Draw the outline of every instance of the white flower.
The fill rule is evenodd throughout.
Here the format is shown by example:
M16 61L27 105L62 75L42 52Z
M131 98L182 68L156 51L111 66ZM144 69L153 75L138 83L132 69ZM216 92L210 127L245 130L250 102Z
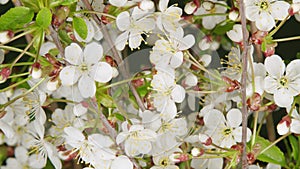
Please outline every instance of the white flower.
M4 31L0 32L0 45L2 43L3 44L9 42L11 38L9 35L10 34L9 31ZM0 3L1 5L1 0Z
M122 124L122 132L118 134L116 140L117 144L119 144L123 142L125 142L125 151L128 156L136 156L142 154L147 154L151 151L152 147L151 142L155 141L155 140L157 136L155 132L149 129L143 129L145 128L141 125L132 125L128 130L127 125L129 124L125 122L123 123Z
M141 10L137 7L135 7L130 17L129 12L125 11L121 13L117 16L116 22L118 29L123 32L117 37L117 38L115 42L116 47L119 51L124 49L127 42L128 40L129 42L129 47L132 49L138 48L140 46L143 39L142 34L148 33L150 31L154 29L155 25L154 23L155 23L154 19L147 17L148 13L147 11L143 11Z
M126 5L124 4L126 4L128 0L109 0L109 3L114 6L121 7Z
M191 162L191 167L193 167L195 169L222 169L223 167L223 159L221 158L202 159L198 158L193 158Z
M14 152L15 158L8 158L6 161L6 166L1 166L1 169L14 169L19 168L17 169L30 168L37 169L45 167L44 166L44 164L39 162L39 161L34 160L36 159L36 154L29 156L28 153L27 149L21 146L17 146L19 147L16 147Z
M151 85L153 89L152 90L156 92L153 96L154 96L154 105L157 109L157 110L161 112L162 118L165 120L172 119L176 116L177 112L177 109L175 103L180 103L184 100L185 96L185 91L183 87L175 83L175 79L166 73L161 72L155 75L154 76Z
M282 20L286 17L288 16L289 3L288 3L284 1L270 0L246 0L245 2L246 18L254 22L257 28L262 31L270 31L275 25L275 20Z
M195 15L201 15L219 13L225 13L227 10L228 9L224 6L222 6L227 4L226 3L222 1L210 0L212 1L205 1L201 6L194 14ZM202 24L204 28L209 30L213 29L216 25L220 23L226 19L226 15L213 15L211 16L206 16L202 18ZM223 4L223 5L219 5L219 4ZM214 3L217 2L219 3Z
M226 116L226 121L224 115L218 110L214 109L205 114L204 119L204 123L207 128L206 132L205 130L205 134L206 134L212 138L213 143L214 143L219 146L229 148L237 143L242 141L242 128L240 125L242 121L242 114L240 110L238 109L230 109ZM247 141L249 141L251 136L251 131L248 127L247 130Z
M161 12L159 13L158 14L157 18L156 23L158 27L161 31L165 31L165 30L169 32L176 31L176 29L180 26L179 23L180 19L181 21L182 9L173 5L168 8L168 6L169 0L160 0L159 3L158 7Z
M119 156L115 159L112 161L111 165L111 169L133 169L133 165L129 158L126 156L123 155Z
M300 69L300 61L299 59L291 61L286 67L283 61L280 56L276 55L272 55L272 56L266 58L264 63L267 73L268 71L268 76L265 78L264 83L265 91L274 95L274 99L275 103L276 104L281 107L286 107L291 105L294 99L293 97L299 94L300 90L300 75L299 77Z
M85 47L84 52L77 43L73 43L65 49L65 55L66 59L71 65L64 67L60 73L60 77L62 85L69 86L75 84L78 80L78 87L81 94L84 98L86 98L94 96L96 92L96 88L95 81L105 83L111 80L113 71L111 67L108 63L98 61L103 58L103 49L101 45L97 43L92 42Z
M194 36L190 34L185 36L184 37L184 32L182 28L178 28L175 32L171 32L169 37L168 40L163 39L161 40L156 41L154 48L153 46L153 51L150 55L150 60L153 64L157 65L157 64L163 67L169 65L173 68L176 68L180 66L183 62L183 52L181 52L190 48L194 45L195 41L195 40Z

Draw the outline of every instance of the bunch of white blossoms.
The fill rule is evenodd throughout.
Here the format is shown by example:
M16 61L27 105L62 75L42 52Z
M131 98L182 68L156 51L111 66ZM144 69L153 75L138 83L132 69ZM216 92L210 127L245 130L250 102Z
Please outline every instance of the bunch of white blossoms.
M245 0L245 14L239 13L238 1L231 2L212 0L191 0L185 4L185 8L168 0L153 1L149 0L94 0L43 2L36 4L22 0L24 7L16 7L0 17L0 36L0 82L6 87L0 90L0 144L7 149L5 162L0 159L2 169L25 168L46 168L51 164L56 169L60 169L76 160L78 167L86 169L177 169L181 168L210 169L236 168L245 154L250 168L256 168L260 165L264 165L268 168L300 166L297 152L288 156L290 164L286 163L284 153L274 144L289 136L290 150L296 151L300 149L297 139L291 134L300 134L300 116L297 110L300 104L300 59L295 59L286 64L275 48L282 41L300 39L296 37L289 39L275 39L273 36L292 15L300 16L300 6L298 1L294 0L292 5L285 1L271 0ZM277 125L277 132L281 137L273 143L259 137L266 118L268 120L277 107L286 109L287 113ZM140 65L141 72L131 72L130 54L147 48L147 65ZM11 42L25 35L29 44L23 49L9 46ZM219 59L216 50L222 47L229 54ZM18 57L6 57L10 51L21 52ZM241 19L247 19L250 31L241 24ZM21 21L14 26L8 20ZM260 55L267 56L263 61L258 61ZM251 124L244 126L249 116ZM27 13L23 21L20 13ZM7 0L0 0L0 4L6 4ZM245 67L245 58L249 61ZM15 68L23 65L24 69ZM249 40L243 39L249 35Z

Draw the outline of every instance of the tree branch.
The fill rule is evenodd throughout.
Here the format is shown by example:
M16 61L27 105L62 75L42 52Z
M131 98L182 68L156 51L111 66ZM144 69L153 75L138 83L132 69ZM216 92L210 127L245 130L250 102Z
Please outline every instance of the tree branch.
M242 28L243 38L244 47L242 55L242 76L241 85L242 105L242 143L243 147L242 158L242 169L247 169L248 167L247 157L246 150L247 129L247 125L248 113L246 101L246 82L247 78L248 54L249 50L248 41L248 33L246 25L247 27L247 22L245 14L244 0L240 0L239 3L239 8L241 19Z

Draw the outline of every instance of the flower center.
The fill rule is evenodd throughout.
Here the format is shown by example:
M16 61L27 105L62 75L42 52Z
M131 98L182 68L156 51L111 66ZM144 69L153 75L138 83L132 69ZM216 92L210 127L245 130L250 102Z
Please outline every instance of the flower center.
M232 130L230 128L226 128L223 130L223 134L227 136L227 135L231 134Z
M259 5L260 7L260 9L265 10L267 10L269 7L269 3L266 1L261 1Z
M81 71L83 72L88 70L88 66L86 64L82 64L80 68Z
M284 88L288 83L288 79L286 77L282 77L279 82Z
M168 166L168 164L169 160L166 158L165 158L161 160L160 163L161 166Z

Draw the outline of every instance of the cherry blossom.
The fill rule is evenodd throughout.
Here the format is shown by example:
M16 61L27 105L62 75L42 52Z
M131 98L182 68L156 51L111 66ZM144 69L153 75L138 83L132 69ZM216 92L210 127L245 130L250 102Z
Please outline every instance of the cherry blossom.
M78 44L74 43L67 47L65 53L66 59L71 65L64 67L60 73L60 78L63 85L67 86L74 85L78 80L78 87L81 94L84 98L86 98L94 96L96 92L96 88L95 81L105 83L111 80L113 71L111 67L108 63L99 61L103 58L103 49L101 45L95 42L92 42L85 47L84 52ZM94 53L95 50L98 53Z
M300 73L299 67L300 61L298 60L294 60L287 65L287 68L285 65L283 61L280 56L276 55L272 55L271 57L266 58L264 65L268 74L264 81L265 85L264 85L266 93L267 92L273 94L273 97L276 104L281 107L286 107L291 105L293 101L293 97L297 95L300 91L299 82L300 84L299 71Z

